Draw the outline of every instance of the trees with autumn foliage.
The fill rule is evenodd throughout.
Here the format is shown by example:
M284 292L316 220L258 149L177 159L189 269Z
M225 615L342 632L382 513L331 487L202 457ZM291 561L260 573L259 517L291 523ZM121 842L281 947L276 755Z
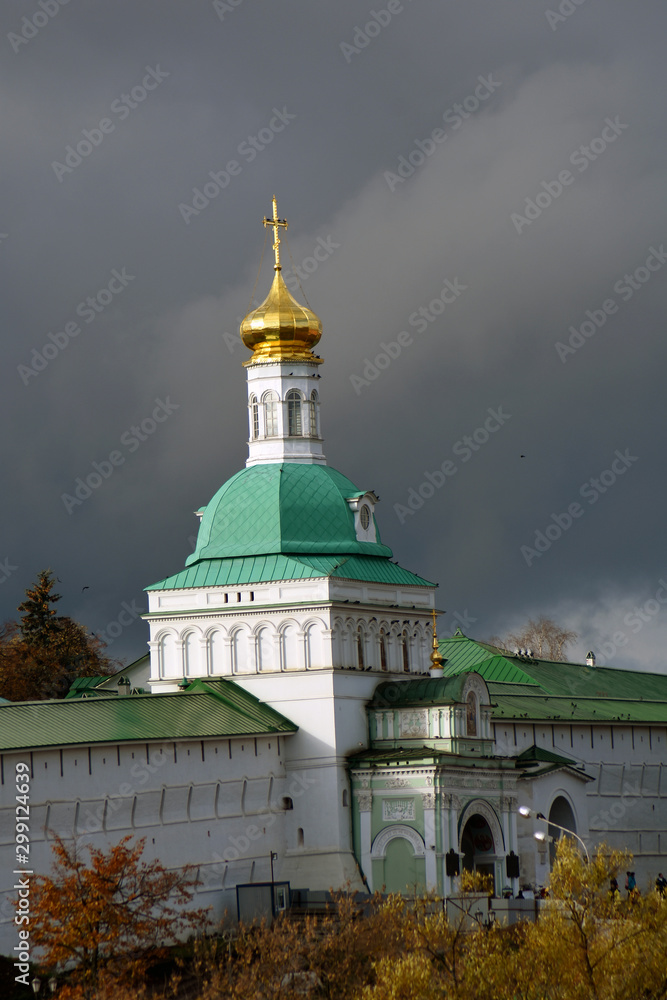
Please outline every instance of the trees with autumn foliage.
M158 862L143 862L144 839L132 844L127 836L106 852L91 846L82 849L76 841L66 842L57 837L53 847L55 858L51 876L38 876L32 880L30 932L32 940L41 950L40 967L50 974L67 974L58 996L65 1000L88 1000L127 988L136 995L149 964L165 953L164 945L195 930L202 932L206 929L207 911L183 908L190 903L197 883L190 868L170 872Z
M628 865L629 854L601 846L589 864L568 838L559 840L557 857L550 881L550 899L540 906L539 920L510 926L501 925L475 929L460 936L441 914L411 915L408 947L394 956L380 958L374 969L375 979L358 994L365 1000L431 1000L436 997L464 1000L661 1000L667 997L667 907L657 892L618 903L609 893L610 880Z
M467 915L477 909L480 895L491 890L478 876L462 873L455 919L449 919L440 899L431 896L412 898L337 894L327 912L315 915L280 914L271 924L228 926L224 936L198 937L193 955L164 994L151 989L151 996L203 1000L296 1000L307 997L335 1000L628 1000L667 1000L667 902L655 891L620 901L610 894L610 881L631 862L628 854L601 846L588 863L569 839L560 839L547 901L540 901L539 920L511 925L478 922ZM146 965L146 953L125 945L126 934L115 930L137 889L115 894L115 877L105 876L112 859L95 852L99 874L89 883L70 881L64 896L70 902L61 908L59 896L38 896L38 934L44 934L42 912L50 914L46 927L57 960L78 962L63 997L85 998L97 968L99 1000L113 987L114 1000L134 1000L142 994L141 974ZM105 900L112 894L116 900L108 919L95 881L101 878ZM66 860L65 868L72 873L77 858ZM146 939L154 943L161 935L150 933Z
M62 596L54 592L55 578L50 570L40 571L36 582L26 590L26 598L17 609L23 613L20 622L7 622L0 633L0 696L11 701L63 697L67 692L73 679L78 676L111 674L118 666L103 653L104 644L94 636L88 634L84 627L69 617L58 615L55 606Z

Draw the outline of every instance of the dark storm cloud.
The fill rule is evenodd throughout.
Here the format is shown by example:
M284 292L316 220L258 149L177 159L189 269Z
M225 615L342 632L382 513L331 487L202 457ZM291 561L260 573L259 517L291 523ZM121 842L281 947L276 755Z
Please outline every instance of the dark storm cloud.
M530 615L549 614L581 633L580 654L598 646L610 663L665 669L660 650L667 626L658 593L664 575L664 396L665 212L664 9L659 3L510 3L279 4L249 0L233 3L71 2L44 16L39 3L5 7L0 28L3 155L0 251L3 265L4 527L0 589L4 617L10 617L37 570L50 564L62 578L63 608L99 632L142 597L142 588L183 566L197 524L193 514L244 461L247 430L242 346L234 339L253 292L272 192L291 223L284 270L323 320L323 418L328 462L381 495L380 530L402 564L439 583L444 630L462 620L479 637L511 628ZM146 627L135 619L111 645L112 654L135 657L145 651ZM78 481L99 469L100 484L78 504L69 503ZM266 261L254 294L263 299L271 276ZM510 416L491 432L485 422L499 409ZM632 456L621 473L617 452Z

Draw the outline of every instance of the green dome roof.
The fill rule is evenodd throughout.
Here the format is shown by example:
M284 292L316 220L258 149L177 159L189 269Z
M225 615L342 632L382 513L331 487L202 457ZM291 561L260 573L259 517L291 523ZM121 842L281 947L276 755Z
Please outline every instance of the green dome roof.
M392 557L391 548L378 543L357 541L353 512L346 499L360 497L360 491L342 474L324 465L292 463L253 465L242 470L224 484L205 508L194 553L187 559L186 566L203 560L282 553L362 555Z

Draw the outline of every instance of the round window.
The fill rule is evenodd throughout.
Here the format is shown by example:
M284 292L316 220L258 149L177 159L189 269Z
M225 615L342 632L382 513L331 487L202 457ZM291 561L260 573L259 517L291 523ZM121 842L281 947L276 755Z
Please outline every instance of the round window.
M369 526L371 516L369 507L367 505L363 505L360 509L360 523L363 530L367 530Z

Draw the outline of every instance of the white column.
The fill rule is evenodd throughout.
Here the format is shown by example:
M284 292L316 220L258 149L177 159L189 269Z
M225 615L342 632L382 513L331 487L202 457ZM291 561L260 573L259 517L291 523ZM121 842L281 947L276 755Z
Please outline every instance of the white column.
M368 883L371 892L374 892L371 853L371 823L372 791L355 791L357 798L360 817L360 842L361 864L362 871Z
M426 881L426 887L428 891L437 889L437 878L436 851L432 849L435 845L435 796L432 792L422 796L424 819L425 867Z

